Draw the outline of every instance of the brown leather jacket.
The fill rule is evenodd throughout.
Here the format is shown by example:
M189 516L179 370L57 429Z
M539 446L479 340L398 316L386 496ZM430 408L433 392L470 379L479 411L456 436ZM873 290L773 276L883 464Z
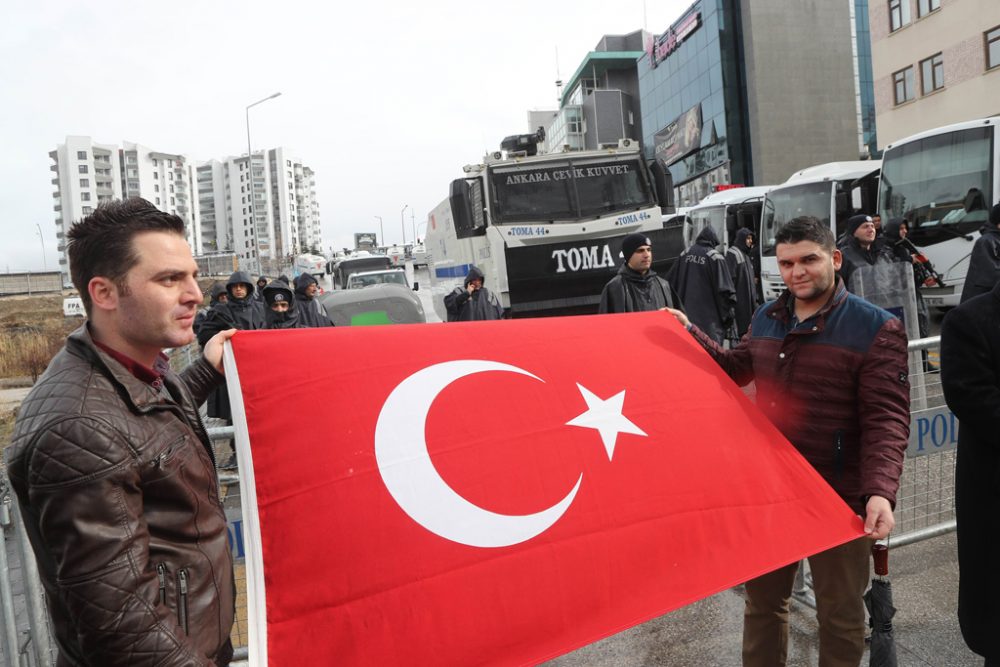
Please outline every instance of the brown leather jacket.
M223 377L202 358L180 376L168 372L164 383L175 400L170 400L95 347L85 325L72 334L22 404L8 456L8 474L16 492L45 590L60 654L59 665L225 665L231 658L230 632L234 615L234 582L225 515L220 501L212 448L196 407Z

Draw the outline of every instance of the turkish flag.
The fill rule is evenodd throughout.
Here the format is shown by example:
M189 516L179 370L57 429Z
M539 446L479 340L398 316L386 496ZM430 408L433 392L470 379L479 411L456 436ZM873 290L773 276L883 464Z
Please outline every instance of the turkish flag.
M240 332L233 338L226 359L238 443L246 530L252 664L427 665L530 664L551 658L863 534L862 523L670 315L660 312L506 321Z

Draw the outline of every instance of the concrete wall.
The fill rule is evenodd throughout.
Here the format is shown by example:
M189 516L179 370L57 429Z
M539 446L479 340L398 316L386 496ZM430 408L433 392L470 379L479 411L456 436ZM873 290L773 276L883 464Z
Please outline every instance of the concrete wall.
M63 281L61 272L40 272L34 273L29 272L25 273L14 273L0 274L0 295L27 295L44 292L61 292L63 288Z
M917 17L917 0L909 0L910 23L890 33L888 0L870 0L869 8L872 48L872 60L879 148L918 132L953 123L1000 114L1000 67L987 71L984 33L1000 26L1000 3L996 0L941 0L940 9L921 17ZM926 95L922 93L920 62L941 52L944 69L944 87ZM897 106L894 97L893 74L910 66L914 68L915 98Z
M845 1L817 0L750 0L741 3L750 137L755 185L782 182L799 169L826 162L858 159L858 130L849 2Z

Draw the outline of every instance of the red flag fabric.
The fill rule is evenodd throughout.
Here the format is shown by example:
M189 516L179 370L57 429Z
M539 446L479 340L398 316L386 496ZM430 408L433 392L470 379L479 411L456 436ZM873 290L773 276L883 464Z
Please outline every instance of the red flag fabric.
M246 528L252 664L424 665L531 664L546 660L863 534L862 523L671 316L665 312L507 321L239 332L226 355L236 425Z

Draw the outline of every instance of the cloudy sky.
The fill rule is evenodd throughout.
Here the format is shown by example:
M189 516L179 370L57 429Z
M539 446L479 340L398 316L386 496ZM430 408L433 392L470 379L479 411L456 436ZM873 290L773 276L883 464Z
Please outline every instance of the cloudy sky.
M68 135L90 135L97 143L137 142L156 150L186 154L197 161L246 153L245 106L278 90L282 95L251 110L253 148L287 146L315 171L326 248L353 245L353 232L378 230L377 216L383 217L387 242L400 242L403 206L408 240L433 207L446 197L448 183L507 135L527 132L526 110L556 107L556 71L566 81L603 34L620 34L641 28L661 34L693 0L609 0L469 2L442 0L420 3L379 0L346 3L183 0L156 3L114 0L91 2L9 0L0 32L0 115L5 159L0 163L0 271L42 269L42 245L36 225L42 228L47 269L58 267L49 153Z

